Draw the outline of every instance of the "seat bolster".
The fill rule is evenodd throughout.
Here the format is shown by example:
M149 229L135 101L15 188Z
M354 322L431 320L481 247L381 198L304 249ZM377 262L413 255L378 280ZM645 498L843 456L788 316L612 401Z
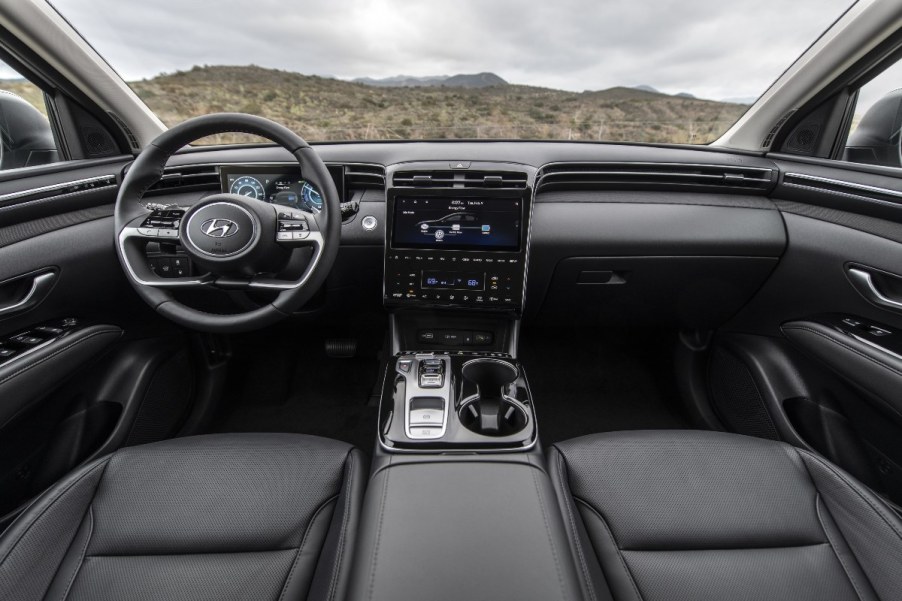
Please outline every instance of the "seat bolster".
M570 489L566 463L563 455L553 446L548 449L548 471L562 514L575 563L581 575L581 582L584 597L589 601L610 601L612 597L606 580L600 566L599 554L611 551L594 549L579 511L574 502L572 493ZM620 552L614 547L613 552Z
M16 599L20 601L42 600L53 582L61 565L70 553L73 541L82 524L110 458L107 456L85 465L68 475L43 494L18 517L7 529L0 540L0 599Z
M880 600L897 599L902 587L902 520L880 499L851 477L814 454L798 450L809 472L827 511L825 529L828 534L834 525L844 540L838 542L830 540L851 579L863 598L867 598L871 586ZM864 572L867 582L856 581L855 575ZM853 561L842 553L847 549L855 557Z
M306 598L310 601L331 601L345 599L350 575L350 563L354 550L366 483L367 470L365 457L362 452L355 448L349 452L345 463L341 490L322 551L313 576L313 580L309 593ZM296 598L287 593L285 599Z

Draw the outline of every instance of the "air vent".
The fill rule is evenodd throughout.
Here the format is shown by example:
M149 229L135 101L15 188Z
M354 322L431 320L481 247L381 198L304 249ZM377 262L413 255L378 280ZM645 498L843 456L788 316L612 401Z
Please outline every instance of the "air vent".
M221 190L219 171L215 166L183 166L166 168L159 182L150 187L146 195L197 190Z
M688 190L688 189L753 193L765 193L775 184L774 170L767 168L709 165L662 163L574 163L549 165L542 169L538 177L537 192L556 190L644 189Z
M400 171L394 174L393 183L394 187L443 188L511 188L522 189L527 187L527 174L522 172L506 171L497 171L461 170L457 171L447 170L439 170L435 171Z
M393 183L394 187L416 187L423 188L446 187L453 187L455 180L455 175L454 171L449 170L445 171L399 171L394 174Z
M345 166L345 173L346 185L349 190L360 189L385 189L385 172L383 167L378 165L369 165L353 164Z
M112 112L107 112L127 138L131 150L136 151L140 151L140 146L136 137L126 123L116 114Z
M774 139L784 125L796 111L796 109L791 109L784 114L778 121L770 131L763 142L762 147L764 149L770 149Z
M522 172L494 171L463 171L463 186L469 188L515 188L522 189L527 187L527 174Z

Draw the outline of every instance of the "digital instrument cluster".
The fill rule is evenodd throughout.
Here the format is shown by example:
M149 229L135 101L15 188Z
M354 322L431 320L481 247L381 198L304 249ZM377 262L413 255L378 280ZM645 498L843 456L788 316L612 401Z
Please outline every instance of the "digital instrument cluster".
M279 205L314 213L321 211L323 206L323 199L321 193L314 185L302 178L299 169L292 169L269 167L229 167L223 166L220 170L222 191Z

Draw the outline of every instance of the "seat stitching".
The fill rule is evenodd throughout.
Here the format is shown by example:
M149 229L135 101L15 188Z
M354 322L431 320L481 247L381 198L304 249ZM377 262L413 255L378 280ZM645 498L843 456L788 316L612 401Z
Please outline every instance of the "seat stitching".
M576 547L581 570L585 579L590 597L593 601L597 600L597 596L595 592L593 584L590 577L588 567L579 537L572 509L570 505L565 499L563 504L567 515L571 533ZM565 464L563 454L556 448L558 457L558 478L564 494L566 495L570 494L569 487L565 482L564 475Z
M349 465L346 475L346 482L345 489L346 495L344 511L341 528L339 536L339 542L337 556L333 566L332 578L330 584L328 599L334 599L342 558L346 535L347 524L349 520L350 502L352 497L350 489L351 485L353 470L355 469L356 461L353 457L353 450L348 453Z
M329 498L321 504L314 513L306 529L301 542L297 550L296 555L288 574L279 597L279 601L283 600L289 585L292 579L299 560L313 526L322 510L337 499L337 495Z
M575 496L574 499L582 504L593 513L594 513L604 527L605 531L608 535L623 568L632 586L637 599L642 600L643 598L621 551L606 521L598 511L586 501Z
M890 519L889 520L879 507L874 505L871 500L860 491L856 484L850 481L837 471L828 463L811 453L798 448L797 452L805 455L815 461L830 472L847 486L876 513L891 530L895 533L898 538L902 539L902 535Z
M863 601L863 596L856 579L853 575L842 556L837 550L833 543L833 539L823 519L821 509L822 502L820 493L818 493L815 500L816 508L816 514L828 541L832 551L841 565L846 575L854 589L859 600Z
M94 467L74 481L57 495L38 515L33 518L31 522L18 538L12 544L6 555L0 560L0 564L4 563L22 539L47 511L48 511L70 490L88 476L93 474L99 468L105 468L109 461L109 457L102 463Z
M373 598L375 590L376 567L381 539L381 534L385 512L385 501L387 490L387 486L391 471L387 469L383 483L383 488L380 503L380 514L377 529L373 557L370 568L371 574L368 595L369 593L369 600Z
M89 531L84 544L81 550L78 562L69 580L61 598L64 601L68 596L79 572L83 565L87 549L93 536L94 526L93 506L89 506L88 511L88 515L90 520Z
M561 573L560 562L555 544L552 537L548 522L547 512L545 506L539 486L535 470L530 470L536 492L537 498L542 515L547 537L554 562L557 577L562 595L562 598L566 598L566 591L563 578Z

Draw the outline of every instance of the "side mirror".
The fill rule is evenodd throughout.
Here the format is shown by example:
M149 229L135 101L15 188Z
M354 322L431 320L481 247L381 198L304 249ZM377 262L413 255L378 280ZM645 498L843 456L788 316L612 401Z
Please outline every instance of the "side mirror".
M39 110L17 95L0 89L0 169L4 170L8 169L52 163L58 160L58 153L49 121Z
M854 132L849 136L843 156L844 160L859 163L893 167L902 167L902 146L900 146L900 129L902 129L902 88L889 93L878 101L865 113Z

